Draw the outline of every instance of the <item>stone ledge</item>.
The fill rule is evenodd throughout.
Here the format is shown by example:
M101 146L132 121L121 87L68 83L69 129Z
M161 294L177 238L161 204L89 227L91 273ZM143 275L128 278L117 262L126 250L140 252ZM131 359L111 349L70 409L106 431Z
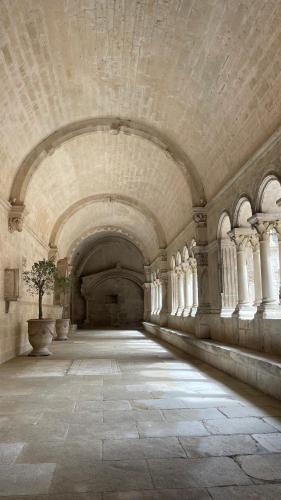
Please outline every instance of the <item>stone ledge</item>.
M274 397L281 399L281 358L270 355L271 354L261 353L244 348L227 344L212 340L204 340L196 338L191 334L170 328L164 327L148 322L143 322L144 329L151 334L155 335L178 348L233 376Z

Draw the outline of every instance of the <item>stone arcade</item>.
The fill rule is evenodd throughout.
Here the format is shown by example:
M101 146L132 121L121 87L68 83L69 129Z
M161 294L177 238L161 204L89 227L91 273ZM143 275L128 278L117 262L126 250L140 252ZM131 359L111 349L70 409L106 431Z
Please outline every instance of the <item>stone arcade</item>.
M1 126L0 155L0 301L0 499L61 500L252 500L281 499L281 39L281 0L0 0L0 92ZM31 359L26 320L36 317L37 301L28 295L21 276L38 260L53 259L60 273L71 276L71 289L44 297L44 317L60 318L62 306L72 325L68 341L51 343L52 356Z

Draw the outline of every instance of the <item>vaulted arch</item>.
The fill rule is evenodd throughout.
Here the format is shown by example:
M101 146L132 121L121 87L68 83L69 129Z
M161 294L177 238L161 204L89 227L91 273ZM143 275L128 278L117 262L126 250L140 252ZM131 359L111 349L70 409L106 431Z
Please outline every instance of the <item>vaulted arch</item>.
M191 190L193 204L198 206L205 205L206 201L203 184L197 171L183 150L155 128L140 122L114 117L101 117L88 119L74 122L62 127L49 135L33 148L27 155L19 167L13 182L10 194L10 203L13 205L24 205L27 189L32 177L38 168L40 164L47 155L51 155L59 146L73 138L80 135L98 132L107 132L113 134L124 133L122 134L137 136L154 144L173 160L176 166L182 171Z
M159 248L164 248L166 245L166 239L164 231L161 224L152 212L148 208L138 201L132 198L123 196L116 194L113 195L109 194L98 194L80 200L68 207L66 211L61 214L57 220L53 228L50 239L50 247L56 247L58 242L59 237L63 227L72 216L84 207L98 203L107 202L112 203L117 202L122 205L128 206L141 213L152 225L156 233L159 246Z

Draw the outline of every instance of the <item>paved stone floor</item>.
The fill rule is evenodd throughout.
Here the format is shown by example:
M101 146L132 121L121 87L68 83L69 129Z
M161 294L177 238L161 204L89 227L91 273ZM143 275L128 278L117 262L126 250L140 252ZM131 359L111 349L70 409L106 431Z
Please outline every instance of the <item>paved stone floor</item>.
M52 348L54 356L45 358L20 357L0 366L0 497L12 499L93 500L172 500L177 499L220 500L281 499L281 403L205 364L151 338L138 331L79 331L67 342L54 342Z

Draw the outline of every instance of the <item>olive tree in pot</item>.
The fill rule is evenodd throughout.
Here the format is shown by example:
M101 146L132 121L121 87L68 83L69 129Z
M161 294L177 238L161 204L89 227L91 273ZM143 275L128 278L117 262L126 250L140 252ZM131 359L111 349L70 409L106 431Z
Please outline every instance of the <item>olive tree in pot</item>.
M62 318L56 320L56 331L57 335L55 340L59 341L63 341L68 340L68 335L70 327L70 321L67 304L68 299L67 292L69 290L71 282L71 278L69 277L57 276L55 284L56 289L60 296L60 304L62 307Z
M28 331L29 341L33 349L30 355L33 356L46 356L51 354L48 348L52 341L55 334L55 320L50 318L43 318L42 302L44 294L50 294L54 289L56 278L56 266L53 260L46 260L44 259L34 263L30 271L25 271L23 274L23 279L26 285L27 291L32 295L37 295L38 299L38 319L32 319L28 320Z

